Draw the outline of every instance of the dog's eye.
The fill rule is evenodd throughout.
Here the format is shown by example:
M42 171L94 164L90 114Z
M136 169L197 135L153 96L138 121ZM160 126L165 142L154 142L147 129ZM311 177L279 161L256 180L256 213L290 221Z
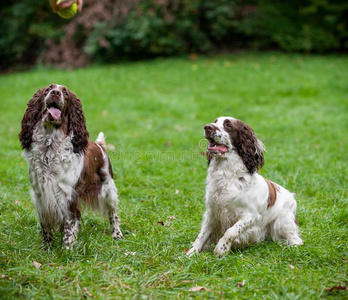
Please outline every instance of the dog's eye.
M64 91L64 96L68 97L69 95L67 91Z
M232 124L230 122L226 122L225 125L226 127L231 129L232 128Z

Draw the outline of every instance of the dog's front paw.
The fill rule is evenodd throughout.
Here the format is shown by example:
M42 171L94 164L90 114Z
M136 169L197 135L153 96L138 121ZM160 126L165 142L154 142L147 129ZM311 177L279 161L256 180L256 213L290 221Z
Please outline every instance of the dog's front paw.
M197 248L193 247L191 247L191 248L186 254L187 257L191 257L192 255L200 253L199 252L199 250Z
M290 246L296 246L294 247L301 245L303 245L303 241L300 237L296 236L293 237L287 240L287 244Z
M119 230L115 230L112 234L113 239L118 240L120 240L124 238L122 232Z
M222 238L221 238L216 246L214 250L214 252L216 255L216 256L220 258L227 254L230 250L231 248L231 244L227 242Z

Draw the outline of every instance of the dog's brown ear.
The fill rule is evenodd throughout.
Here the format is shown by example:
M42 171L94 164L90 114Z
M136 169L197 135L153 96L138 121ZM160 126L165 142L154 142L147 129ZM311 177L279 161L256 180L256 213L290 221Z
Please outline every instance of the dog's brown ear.
M70 95L69 100L70 98L70 104L68 110L68 130L67 134L72 134L72 139L73 149L74 153L83 153L87 150L89 136L89 132L87 131L85 118L83 113L81 101L77 98L75 94L69 91Z
M249 172L253 173L259 170L263 166L264 162L264 158L263 153L264 147L262 143L256 136L254 132L250 126L238 120L238 137L236 143L236 148L237 152L242 159Z
M33 96L31 100L27 103L27 108L23 117L21 125L21 130L19 134L19 138L21 145L23 149L29 150L31 146L33 140L32 139L34 129L36 125L42 118L44 113L43 92L44 89L39 89Z

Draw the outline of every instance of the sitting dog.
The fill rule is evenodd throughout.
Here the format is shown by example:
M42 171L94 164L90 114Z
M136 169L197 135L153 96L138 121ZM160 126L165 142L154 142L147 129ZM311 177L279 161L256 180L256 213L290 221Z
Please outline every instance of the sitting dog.
M37 91L28 103L22 122L22 126L19 137L23 150L23 157L27 160L29 167L29 176L32 188L32 195L41 227L42 236L45 243L50 243L52 239L51 229L56 226L64 232L63 241L67 249L71 249L76 239L79 227L80 217L80 204L84 203L99 210L108 216L110 223L113 239L119 239L123 237L119 227L120 221L116 213L116 209L118 201L117 190L113 180L113 174L110 161L107 155L104 134L100 133L96 142L90 142L81 103L75 94L62 85L53 84Z
M214 251L218 258L229 252L231 248L237 248L245 246L251 243L258 243L268 237L278 241L285 240L288 245L300 245L304 242L299 236L296 214L297 205L293 194L281 186L266 179L256 172L264 165L263 151L265 147L256 136L252 128L241 121L230 117L220 117L213 123L207 124L204 128L204 134L209 143L207 153L209 164L206 185L206 210L200 232L192 247L187 253L188 257L194 253L198 253L210 247L211 243L217 244Z

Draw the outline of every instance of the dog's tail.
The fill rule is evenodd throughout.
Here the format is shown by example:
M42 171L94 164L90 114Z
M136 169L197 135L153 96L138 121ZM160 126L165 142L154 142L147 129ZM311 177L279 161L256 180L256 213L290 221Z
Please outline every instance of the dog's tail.
M101 146L105 151L106 149L106 143L105 136L103 132L100 132L96 140L96 143Z

